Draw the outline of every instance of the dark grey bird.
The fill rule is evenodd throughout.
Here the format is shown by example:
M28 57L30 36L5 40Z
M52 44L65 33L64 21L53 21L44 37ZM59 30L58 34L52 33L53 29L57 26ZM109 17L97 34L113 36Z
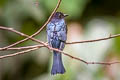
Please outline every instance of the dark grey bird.
M56 48L60 50L63 50L65 46L65 44L67 37L67 29L66 24L64 18L69 15L65 14L64 14L60 12L56 12L53 16L51 20L48 24L47 27L47 36L48 42L51 47ZM53 51L53 63L51 73L52 75L57 74L64 74L65 73L65 69L62 62L62 54L56 51Z

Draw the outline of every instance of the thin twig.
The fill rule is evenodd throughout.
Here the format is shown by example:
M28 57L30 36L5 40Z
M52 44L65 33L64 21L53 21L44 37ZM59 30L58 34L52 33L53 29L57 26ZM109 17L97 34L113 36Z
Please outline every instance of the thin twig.
M113 64L120 63L119 61L113 62L88 62L80 58L76 57L73 56L65 52L58 49L53 48L49 46L48 45L48 49L60 52L60 53L65 55L71 58L82 62L86 64L96 64L109 65Z
M96 39L92 40L87 40L75 42L66 42L66 44L74 44L83 43L94 42L106 40L118 37L120 37L120 34L115 34L117 35L111 35L107 37L103 38Z
M110 65L120 63L119 61L114 61L116 62L87 62L87 64L97 64Z
M0 29L6 30L14 32L19 35L29 38L34 41L39 43L42 44L47 47L48 44L41 41L37 39L33 38L30 36L20 32L13 29L14 28L9 28L0 26ZM8 45L7 47L0 48L0 52L2 50L7 50L8 47L9 49ZM13 43L14 46L16 43ZM22 40L21 39L21 41L22 41ZM11 45L10 46L11 48Z
M23 42L29 40L30 39L34 40L31 38L39 34L45 27L49 22L54 14L57 10L58 9L60 4L62 0L58 0L58 2L55 8L50 16L43 26L36 32L30 36L27 37L26 35L27 38L24 39L10 45L3 48L4 50L8 48L12 47Z
M40 47L38 48L44 47L46 46L40 45L35 45L33 46L29 46L21 47L17 47L7 48L7 50L19 50L30 49ZM1 51L3 49L1 48L0 48Z
M33 48L31 49L30 49L18 52L11 54L0 56L0 59L11 57L23 54L28 52L33 51L39 48Z

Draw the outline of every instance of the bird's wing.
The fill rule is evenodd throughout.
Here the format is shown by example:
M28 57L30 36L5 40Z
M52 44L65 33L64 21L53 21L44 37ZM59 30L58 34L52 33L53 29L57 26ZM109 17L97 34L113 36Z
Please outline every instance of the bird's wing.
M66 42L67 38L67 33L66 24L64 22L61 26L60 32L59 30L58 32L58 36L61 41Z
M53 38L53 29L55 25L53 23L49 22L47 26L47 39L50 46L52 46L51 41L52 36Z
M66 25L64 21L61 21L61 22L55 22L55 23L49 22L49 24L47 25L47 39L48 39L48 42L51 47L53 45L53 43L51 43L55 41L54 45L56 44L56 46L59 46L59 49L63 50L64 47L64 45L67 38L67 34L66 33L68 32L66 31ZM61 42L60 45L57 45L57 43L55 43L60 41ZM55 38L56 40L54 40ZM56 48L57 48L57 47Z
M63 50L65 46L65 43L67 39L67 29L65 28L67 28L65 23L64 22L61 26L61 27L60 31L57 32L59 40L61 41L60 48L59 49Z

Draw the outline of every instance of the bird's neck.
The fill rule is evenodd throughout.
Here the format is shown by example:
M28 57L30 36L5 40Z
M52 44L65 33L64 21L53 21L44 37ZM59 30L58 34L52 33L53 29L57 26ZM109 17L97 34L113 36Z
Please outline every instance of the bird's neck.
M50 21L53 22L64 21L64 19L54 19L54 18Z

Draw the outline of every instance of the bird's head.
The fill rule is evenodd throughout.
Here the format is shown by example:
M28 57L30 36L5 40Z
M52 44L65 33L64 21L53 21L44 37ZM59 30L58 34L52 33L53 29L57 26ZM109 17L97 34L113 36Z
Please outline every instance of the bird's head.
M56 12L53 16L53 18L58 19L62 19L67 16L69 15L65 14L64 14L60 12Z

